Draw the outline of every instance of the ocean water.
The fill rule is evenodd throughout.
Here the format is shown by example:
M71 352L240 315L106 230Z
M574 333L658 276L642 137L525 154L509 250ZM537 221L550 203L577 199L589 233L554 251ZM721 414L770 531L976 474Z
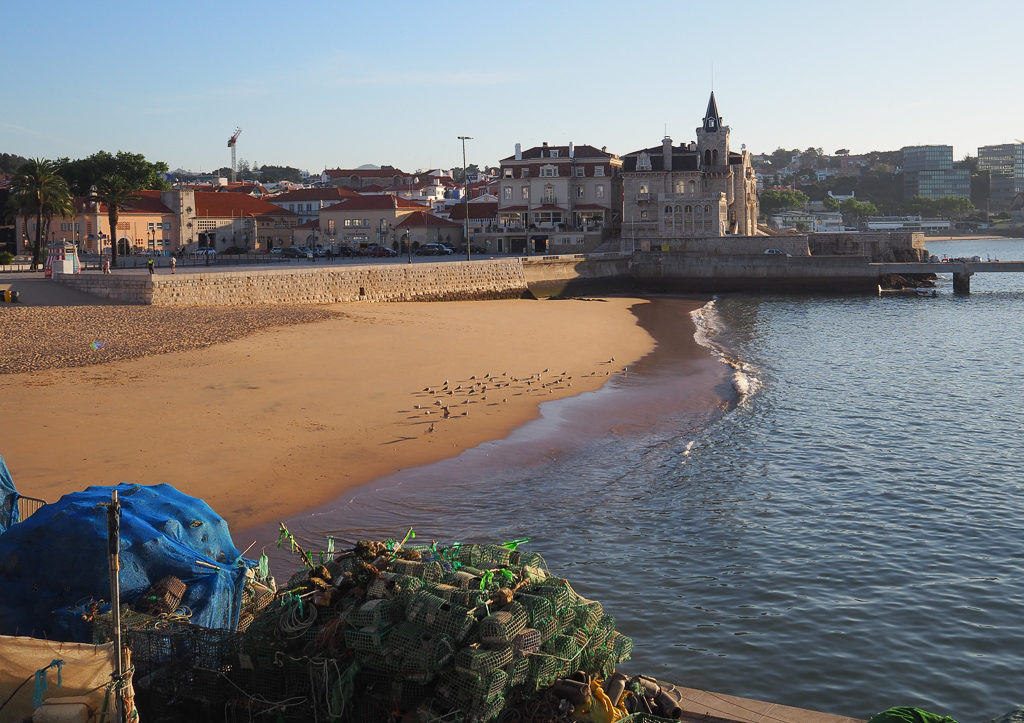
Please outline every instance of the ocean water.
M985 721L1024 703L1024 450L1021 357L1024 275L977 274L969 296L953 296L951 278L940 279L937 299L898 294L832 297L731 295L715 298L697 314L701 337L715 353L701 359L682 358L671 340L602 390L543 407L543 417L502 441L488 443L446 462L381 480L287 523L314 547L329 533L343 540L400 536L412 525L419 540L498 541L528 536L554 573L569 578L580 593L598 599L634 641L633 660L622 667L688 686L863 718L893 705L915 705L965 721ZM929 243L931 253L1009 260L1024 259L1024 240ZM652 311L677 320L677 339L693 335L693 324L677 299L656 299Z

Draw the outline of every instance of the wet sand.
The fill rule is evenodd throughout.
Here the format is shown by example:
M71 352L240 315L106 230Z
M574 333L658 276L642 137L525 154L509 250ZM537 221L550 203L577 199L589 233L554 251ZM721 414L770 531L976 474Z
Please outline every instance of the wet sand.
M644 300L615 298L594 300L339 305L323 320L247 332L244 337L202 348L167 352L84 367L48 368L46 348L25 352L36 361L33 371L0 375L4 388L0 410L9 423L1 449L21 493L53 501L62 494L96 484L168 482L184 492L204 499L236 529L304 511L335 498L343 491L401 470L442 460L485 441L500 439L538 415L538 404L595 389L655 348L655 338L639 324L634 311L648 305ZM105 307L118 314L146 314L146 307ZM53 325L62 323L51 307L41 310ZM0 342L14 333L0 318ZM67 319L66 334L80 333ZM26 347L25 332L18 331L18 343Z

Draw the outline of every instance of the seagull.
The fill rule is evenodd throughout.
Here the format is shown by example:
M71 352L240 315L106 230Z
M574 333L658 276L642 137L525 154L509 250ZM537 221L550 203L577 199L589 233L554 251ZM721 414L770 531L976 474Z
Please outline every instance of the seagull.
M476 375L472 375L470 378L470 380L475 380L477 379Z
M467 411L463 411L461 414L461 416L468 416L469 412Z
M434 423L431 423L430 427L427 430L428 433L432 433L435 431L435 427Z
M547 368L545 368L542 373L546 373L550 370Z
M442 405L442 401L438 399L434 401L434 405L436 406L440 406Z
M444 406L443 409L443 418L447 419L448 418L450 417L450 411L448 406Z

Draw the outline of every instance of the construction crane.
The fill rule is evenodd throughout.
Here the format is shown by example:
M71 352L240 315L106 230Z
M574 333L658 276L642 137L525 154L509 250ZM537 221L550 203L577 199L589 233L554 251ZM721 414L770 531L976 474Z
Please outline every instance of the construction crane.
M241 127L236 127L234 134L230 137L227 143L228 146L231 150L231 182L236 183L236 143L239 136L242 131Z

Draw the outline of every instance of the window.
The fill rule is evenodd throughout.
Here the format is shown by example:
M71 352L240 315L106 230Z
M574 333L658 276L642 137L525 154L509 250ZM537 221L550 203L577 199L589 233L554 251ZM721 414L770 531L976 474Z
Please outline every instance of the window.
M553 186L547 184L544 189L544 203L554 203L555 200L554 195Z
M559 151L556 149L551 149L549 154L551 158L558 158L559 156Z
M649 215L647 210L643 208L640 212L640 219L643 221L648 220Z
M593 175L596 176L603 176L605 175L604 171L604 167L599 165L594 167L594 171Z
M577 166L574 170L575 176L580 177L584 177L585 175L585 168L582 166Z
M522 200L527 201L529 200L530 196L529 190L529 186L523 186L521 189L521 196Z
M512 200L513 190L511 186L504 186L502 190L503 200Z
M521 169L521 178L528 178L529 176L529 167L525 167Z
M171 228L171 222L167 221L169 222L163 222L162 228L165 230L170 230Z
M582 186L577 186L576 189L576 198L580 199L584 198L584 187Z
M352 226L352 221L349 219L345 219L343 223L344 227L348 228Z
M598 199L604 199L605 195L605 186L602 184L595 186L595 197Z
M641 194L648 194L649 192L649 185L646 183L642 183L640 184L639 185L639 191L637 191Z
M335 235L336 231L335 219L328 219L328 234Z
M666 214L670 214L672 211L672 207L670 206L666 206L665 208L665 212Z
M513 176L513 170L510 168L506 168L504 169L503 170L503 178L512 178Z
M541 167L540 172L541 177L557 177L558 175L556 167L552 165L549 165Z

